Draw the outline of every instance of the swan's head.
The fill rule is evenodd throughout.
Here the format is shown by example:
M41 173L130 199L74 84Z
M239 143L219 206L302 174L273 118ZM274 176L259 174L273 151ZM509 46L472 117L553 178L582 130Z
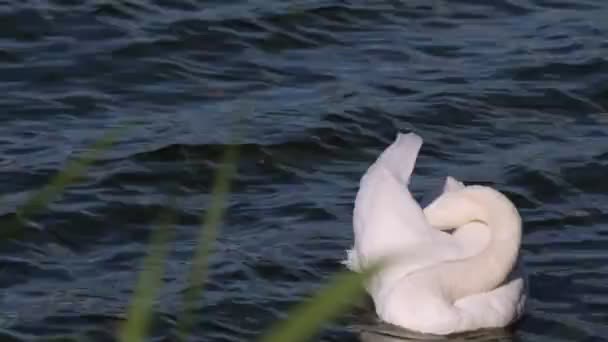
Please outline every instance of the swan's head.
M505 209L512 209L517 217L519 217L515 208L506 196L490 187L477 185L470 185L457 190L445 192L437 198L424 209L424 213L430 225L442 229L451 229L462 226L470 222L477 221L487 222L488 214L501 212Z

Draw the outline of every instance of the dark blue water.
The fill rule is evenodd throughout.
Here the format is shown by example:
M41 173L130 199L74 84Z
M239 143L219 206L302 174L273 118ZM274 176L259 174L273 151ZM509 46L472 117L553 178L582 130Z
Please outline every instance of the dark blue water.
M351 213L360 175L399 131L414 131L425 139L412 187L419 199L439 186L447 174L470 183L487 183L506 193L520 209L525 222L522 252L531 282L530 299L524 320L509 330L465 337L472 339L528 341L608 341L608 14L608 3L602 0L394 1L303 0L299 1L81 0L0 1L0 228L13 221L17 207L109 129L126 125L131 127L88 173L45 210L22 225L20 233L0 240L0 334L3 340L112 340L127 308L156 217L174 196L179 216L162 289L155 311L153 338L171 341L199 229L198 220L208 207L214 171L239 122L243 123L239 168L211 266L211 278L203 299L197 303L196 341L250 341L338 270L352 239ZM387 337L360 336L350 328L370 312L359 307L335 323L325 327L318 339L326 341L396 341Z

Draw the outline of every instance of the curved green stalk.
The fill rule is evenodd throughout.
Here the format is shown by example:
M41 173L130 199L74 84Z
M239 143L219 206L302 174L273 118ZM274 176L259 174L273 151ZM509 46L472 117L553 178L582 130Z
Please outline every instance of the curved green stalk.
M48 184L28 198L26 202L17 209L15 220L3 228L0 234L3 237L14 237L19 234L19 222L40 211L44 208L68 186L78 180L86 171L99 155L109 148L115 142L116 138L128 127L120 127L109 132L102 138L94 143L91 149L75 160L69 162L67 166L52 178Z
M188 287L185 291L182 306L182 310L178 317L177 333L181 339L185 339L193 324L193 318L198 297L204 288L204 284L208 276L208 261L211 254L213 245L217 239L220 224L225 210L226 197L230 192L231 179L236 172L238 155L238 144L233 144L226 149L222 163L216 174L211 195L212 198L210 206L206 213L206 217L202 222L198 241L199 241L192 263L188 281Z
M287 341L291 342L304 341L309 339L318 332L322 325L337 317L356 303L365 293L364 282L380 268L384 266L384 262L374 265L360 273L355 273L347 271L340 272L331 279L324 288L320 290L308 300L297 305L290 311L286 320L277 322L269 331L260 338L260 342L283 342Z
M175 222L175 214L172 210L168 210L161 215L159 221L161 222L158 229L151 234L149 252L143 262L143 269L140 274L129 310L127 314L126 320L119 334L119 340L123 342L134 342L143 341L148 331L152 315L152 307L162 285L162 278L165 268L165 259L169 251L169 246L168 241L171 239L173 231L170 226ZM169 208L175 207L170 204Z

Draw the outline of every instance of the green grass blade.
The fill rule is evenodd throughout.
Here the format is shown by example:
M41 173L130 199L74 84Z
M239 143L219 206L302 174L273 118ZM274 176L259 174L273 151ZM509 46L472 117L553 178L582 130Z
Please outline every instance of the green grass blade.
M173 231L170 226L175 222L175 214L172 210L168 210L162 214L159 220L160 224L158 229L152 233L150 240L150 245L148 254L143 262L143 269L140 274L127 316L125 324L123 325L119 335L119 340L123 342L138 342L143 341L148 331L152 314L152 308L155 300L162 286L162 278L165 268L165 260L169 251L169 246L168 241L171 239ZM170 208L175 207L171 204Z
M194 312L196 308L198 296L201 294L206 280L208 276L208 259L212 252L212 248L217 238L220 224L225 210L226 197L230 192L231 179L236 172L239 148L238 144L233 144L226 149L220 168L216 172L211 195L211 203L206 213L206 217L202 222L198 240L199 242L193 258L188 281L188 287L185 291L182 305L184 305L178 318L177 331L179 336L184 340L192 327Z
M279 322L260 338L260 342L283 342L287 341L294 342L307 340L317 333L323 324L335 318L356 303L365 293L364 282L380 268L385 263L379 263L361 273L357 273L345 271L339 273L331 279L325 287L320 290L312 297L308 300L297 305L290 311L286 320Z
M35 214L43 209L68 186L78 180L86 171L99 155L108 149L124 131L128 127L120 127L122 128L112 130L99 140L94 143L91 149L78 158L68 163L68 165L51 179L42 189L36 192L21 206L17 209L15 219L4 227L0 232L0 236L4 238L16 238L21 231L19 230L20 222Z
M107 134L101 139L94 143L90 150L86 152L79 158L73 161L69 162L67 166L55 176L51 180L49 183L31 197L28 200L24 205L17 210L17 215L22 218L33 214L45 207L49 203L66 187L75 181L85 173L88 168L97 157L111 146L124 129L124 128L113 130Z

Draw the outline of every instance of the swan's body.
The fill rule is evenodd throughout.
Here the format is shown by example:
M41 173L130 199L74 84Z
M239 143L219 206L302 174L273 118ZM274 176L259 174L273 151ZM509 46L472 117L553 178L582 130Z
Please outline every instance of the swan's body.
M525 300L524 279L512 276L517 263L521 234L521 219L515 207L503 194L488 187L478 186L465 186L452 178L448 177L442 194L423 210L412 196L407 188L422 141L416 134L398 134L394 143L385 150L362 178L356 200L353 219L355 240L353 249L348 252L347 267L356 271L384 257L398 255L398 261L375 275L367 284L367 289L373 300L379 318L389 323L424 333L447 334L483 328L504 327L521 316ZM452 236L441 230L457 228Z

